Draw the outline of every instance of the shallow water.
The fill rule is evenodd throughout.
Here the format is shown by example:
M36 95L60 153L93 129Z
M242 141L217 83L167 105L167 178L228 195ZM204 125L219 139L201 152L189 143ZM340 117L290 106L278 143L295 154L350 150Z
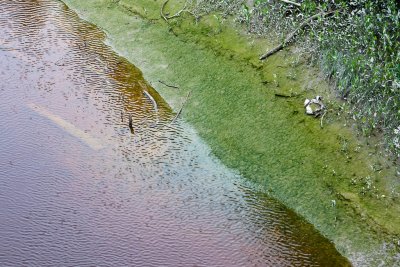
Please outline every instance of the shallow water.
M139 70L115 54L103 42L105 35L93 26L83 22L58 1L0 1L0 111L2 115L0 122L0 266L340 266L348 264L328 241L315 232L314 228L272 199L249 188L240 176L220 164L190 126L175 117L168 105L143 79ZM131 114L133 122L131 130L127 125Z

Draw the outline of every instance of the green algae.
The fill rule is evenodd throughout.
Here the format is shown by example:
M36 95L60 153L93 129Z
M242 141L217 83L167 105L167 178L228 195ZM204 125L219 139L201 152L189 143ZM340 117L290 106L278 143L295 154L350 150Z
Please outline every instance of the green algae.
M385 160L376 156L375 150L357 137L355 131L343 125L345 121L328 113L323 129L320 125L320 120L304 115L303 100L322 92L331 105L338 105L329 90L329 85L313 70L304 64L305 60L286 50L262 63L256 60L259 54L268 48L268 42L254 38L250 39L232 26L232 22L222 20L211 15L197 23L188 15L172 22L168 25L159 17L159 10L163 1L105 1L88 1L66 0L67 4L76 9L79 14L105 31L113 48L141 69L148 80L175 110L179 109L188 91L193 92L184 109L183 117L195 126L201 136L208 142L214 154L228 166L237 170L243 175L309 221L323 234L335 243L338 250L357 264L365 263L376 264L382 259L388 264L395 262L389 255L396 253L396 248L389 245L390 251L383 251L380 246L385 242L389 243L400 234L399 203L394 192L398 189L395 172ZM166 11L179 10L180 3L167 5ZM179 86L179 90L166 87L159 80ZM282 98L275 96L276 92L287 94L294 97ZM382 167L374 170L376 164Z

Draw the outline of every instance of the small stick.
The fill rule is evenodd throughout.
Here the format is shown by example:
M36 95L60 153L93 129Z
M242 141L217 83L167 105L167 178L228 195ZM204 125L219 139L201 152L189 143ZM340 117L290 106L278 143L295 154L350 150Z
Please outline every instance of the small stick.
M161 80L157 80L162 84L163 84L168 87L172 88L179 89L179 87L174 85L170 85L165 82Z
M191 94L191 91L189 91L184 102L183 103L180 109L176 115L170 123L171 124L173 124L180 115L183 109L183 108L188 100Z
M275 96L285 98L290 98L293 96L291 95L287 95L279 93L275 93Z
M323 119L325 115L327 112L328 111L325 111L322 116L320 122L320 127L323 128Z
M132 116L133 115L129 114L129 121L128 125L130 130L133 135L134 132L133 125L133 121Z
M144 91L144 93L150 100L151 101L154 108L155 112L158 112L158 108L157 104L155 100L148 92L144 90L143 93Z

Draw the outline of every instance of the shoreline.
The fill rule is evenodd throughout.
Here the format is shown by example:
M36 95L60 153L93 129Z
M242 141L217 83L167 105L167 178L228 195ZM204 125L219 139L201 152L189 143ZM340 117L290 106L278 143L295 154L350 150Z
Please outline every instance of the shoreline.
M265 40L252 40L232 29L230 25L223 25L222 34L215 32L201 37L199 33L210 33L217 22L209 17L199 26L188 20L181 21L172 34L166 26L155 20L158 10L143 9L140 2L129 11L123 1L125 13L120 5L107 1L88 1L84 3L73 0L64 0L66 4L86 20L96 25L107 33L108 44L143 71L144 76L175 110L179 109L187 93L192 90L192 97L183 111L183 118L196 127L200 135L210 146L213 152L225 165L238 171L244 176L311 223L325 236L334 242L338 251L350 259L354 265L379 262L386 256L388 264L395 264L394 256L398 253L394 237L399 236L400 232L395 212L400 210L398 200L389 201L389 195L382 190L387 187L385 178L393 175L394 170L382 159L374 155L374 148L368 147L355 136L356 132L343 124L343 118L333 116L326 119L325 126L321 129L319 120L305 116L302 103L304 99L321 92L329 93L329 86L322 77L314 78L318 74L301 61L296 61L296 55L286 49L264 63L252 57L267 45ZM360 195L360 188L367 187L369 183L376 188L382 188L379 193L367 191L367 196ZM281 99L275 96L276 92L293 94L298 96ZM371 170L370 165L379 162L383 167L378 171ZM177 86L181 89L168 88L158 80ZM334 95L327 97L329 105L334 105ZM375 195L386 196L375 201ZM236 37L239 45L231 45ZM384 249L385 242L390 251Z

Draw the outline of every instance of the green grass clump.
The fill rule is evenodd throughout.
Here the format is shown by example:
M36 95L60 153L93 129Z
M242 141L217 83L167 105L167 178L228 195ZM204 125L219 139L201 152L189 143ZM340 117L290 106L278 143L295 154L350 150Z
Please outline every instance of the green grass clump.
M330 21L329 25L321 31L319 41L321 53L321 64L326 72L337 81L337 88L342 97L347 98L353 105L352 113L353 117L359 124L363 132L368 135L381 131L385 132L387 145L400 158L400 146L398 142L399 135L396 130L400 124L400 12L399 7L394 0L389 1L358 1L352 6L345 6L345 11Z

